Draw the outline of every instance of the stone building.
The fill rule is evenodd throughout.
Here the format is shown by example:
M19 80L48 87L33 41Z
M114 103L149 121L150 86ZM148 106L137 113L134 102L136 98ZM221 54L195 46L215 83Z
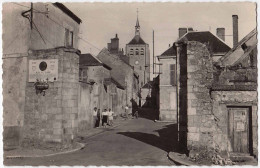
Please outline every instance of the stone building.
M140 92L139 87L139 77L137 73L135 72L133 67L124 61L123 61L119 55L110 53L105 47L97 56L97 58L103 62L111 67L112 67L111 73L111 77L116 80L119 84L125 88L125 101L121 111L118 113L124 113L124 108L127 104L129 106L132 111L132 106L135 106L139 104L139 96L138 96Z
M19 4L15 3L5 3L3 6L3 103L4 110L3 114L4 118L3 122L4 130L4 147L20 145L22 141L27 141L31 143L39 141L45 141L66 142L74 139L77 126L77 111L78 107L77 103L78 91L78 63L79 59L78 42L78 34L81 21L78 17L61 3L23 3ZM41 90L44 86L47 91Z
M102 62L90 54L81 54L79 61L79 88L78 92L79 96L78 103L79 107L78 111L79 119L79 131L82 133L86 131L90 128L94 128L93 121L93 115L92 113L95 106L102 112L104 109L111 108L111 105L109 108L109 93L110 89L108 88L105 89L105 79L110 78L111 76L110 72L112 68Z
M172 43L174 44L158 57L161 65L160 69L161 73L159 76L160 99L159 116L160 120L171 120L177 122L177 93L176 89L177 85L177 65L181 64L176 60L177 50L176 43ZM220 39L208 31L202 32L193 32L192 28L186 29L188 28L179 28L179 39L182 40L193 41L197 41L208 46L211 52L211 57L214 62L221 57L231 49L227 46L224 41Z
M145 41L141 38L139 21L137 16L137 19L135 29L135 35L133 39L127 44L126 45L126 54L129 58L129 64L134 67L134 69L137 73L139 76L140 88L149 81L150 81L150 57L149 44L145 43Z
M221 152L228 152L231 157L240 155L257 155L257 89L256 91L257 81L256 76L257 72L256 67L257 47L256 30L254 30L239 42L236 43L236 46L216 62L213 61L212 54L212 48L208 45L204 44L199 41L192 41L182 38L175 43L177 55L177 82L177 111L179 130L180 145L190 151L201 152L199 151L219 148Z

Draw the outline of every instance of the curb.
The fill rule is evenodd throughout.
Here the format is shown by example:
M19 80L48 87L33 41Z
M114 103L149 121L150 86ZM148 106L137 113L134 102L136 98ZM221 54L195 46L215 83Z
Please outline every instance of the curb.
M176 121L169 121L165 120L167 121L154 120L154 122L163 123L174 123Z
M178 153L173 152L169 152L167 156L169 160L173 161L175 163L185 166L203 166L196 163L186 160L188 161L186 161L183 159L178 159L176 156L176 158L171 155L174 155L174 153L177 157Z
M15 156L8 156L4 157L7 159L20 158L36 158L45 157L57 155L70 153L73 152L83 149L85 146L86 145L78 142L75 142L81 146L77 148L72 150L66 151L55 153L43 155L23 156L19 155Z

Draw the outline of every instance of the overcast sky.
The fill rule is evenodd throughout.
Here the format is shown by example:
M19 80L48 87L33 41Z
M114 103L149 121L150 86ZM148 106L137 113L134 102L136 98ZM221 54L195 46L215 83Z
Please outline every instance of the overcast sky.
M155 30L155 55L159 55L167 49L169 45L173 43L178 37L178 27L191 27L198 31L210 31L214 34L216 34L216 28L221 27L226 28L226 35L232 35L232 15L235 14L239 16L239 40L241 39L256 27L256 5L251 2L228 2L226 3L64 3L69 9L73 11L76 15L82 19L81 29L82 37L95 46L94 47L81 41L80 48L83 53L90 52L96 55L100 51L98 50L108 46L107 44L115 35L117 33L119 37L120 47L125 49L125 45L134 37L137 11L137 7L139 11L139 20L141 28L141 36L150 47L151 55L152 57L152 31ZM230 46L232 46L232 36L226 36L226 43Z

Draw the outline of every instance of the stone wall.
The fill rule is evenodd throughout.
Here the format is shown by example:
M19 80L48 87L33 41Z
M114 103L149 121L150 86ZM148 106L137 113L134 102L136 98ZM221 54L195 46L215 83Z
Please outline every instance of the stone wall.
M178 70L179 82L179 107L180 113L179 117L180 129L181 133L180 138L184 141L183 143L187 142L187 150L194 150L202 148L214 148L213 138L212 138L216 130L214 116L212 113L212 107L209 89L211 86L213 78L213 72L212 59L206 45L198 42L190 41L181 46L181 52L179 47L177 47L177 51L180 55L177 56L178 60L180 66ZM188 131L187 135L186 135L185 131Z
M43 141L62 142L69 142L74 139L77 131L78 125L78 101L79 61L79 57L76 50L72 49L61 48L57 49L41 50L33 51L29 56L29 60L42 59L58 59L58 80L54 82L49 82L49 87L46 91L46 95L44 96L41 94L36 94L34 83L27 82L26 87L26 92L25 94L26 98L25 105L24 124L23 135L24 141L34 141L39 142Z
M24 116L25 94L25 89L27 78L27 60L28 54L23 55L18 54L3 58L3 77L2 75L3 83L3 120L3 124L4 130L3 135L4 145L5 147L12 146L18 146L20 139L20 132L24 124Z
M232 147L230 139L228 137L228 125L229 121L228 116L228 106L239 107L248 107L251 109L252 117L252 136L253 150L253 154L257 156L258 154L258 124L257 103L257 91L213 91L211 95L211 96L213 100L213 113L218 120L217 121L218 126L219 130L214 135L214 139L216 144L218 144L221 150L227 150L232 152Z

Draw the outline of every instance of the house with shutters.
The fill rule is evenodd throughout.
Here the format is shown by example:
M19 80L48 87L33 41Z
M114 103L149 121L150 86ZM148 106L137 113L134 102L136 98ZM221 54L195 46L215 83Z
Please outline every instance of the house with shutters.
M177 52L177 48L176 43L172 43L174 44L159 56L157 57L160 63L159 85L160 99L159 97L160 102L159 107L159 120L169 120L177 122L177 93L176 89L177 83L177 68L180 63L176 59ZM221 38L214 35L210 31L205 31L201 32L195 31L191 28L179 28L179 40L192 41L197 41L201 43L206 45L209 49L211 53L211 57L213 61L217 61L221 57L225 55L230 49L230 48Z

